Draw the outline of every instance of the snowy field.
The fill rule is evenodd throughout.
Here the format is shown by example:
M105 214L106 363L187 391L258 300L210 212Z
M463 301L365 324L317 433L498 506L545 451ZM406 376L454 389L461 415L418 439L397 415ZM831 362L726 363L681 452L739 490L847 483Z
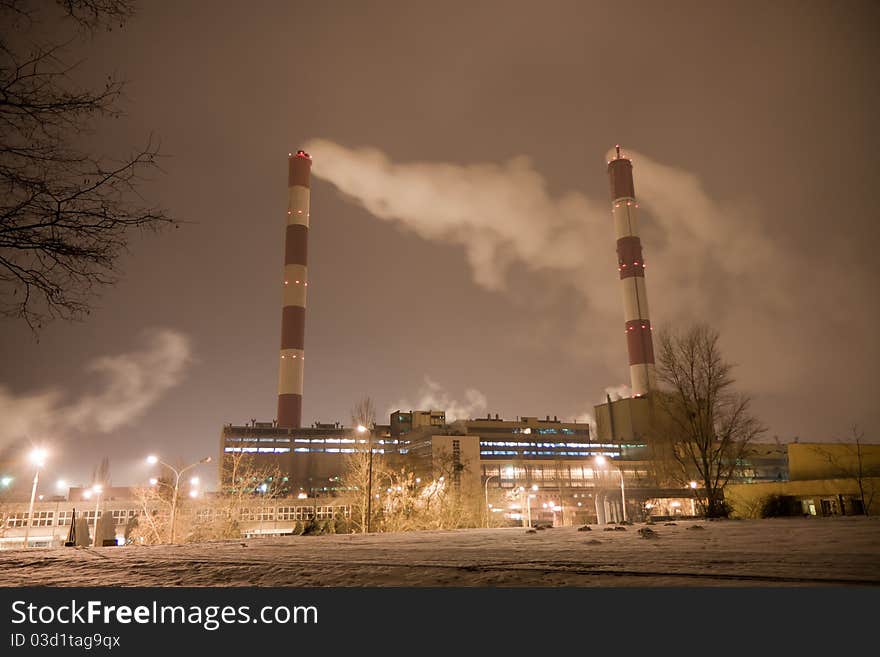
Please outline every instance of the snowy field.
M170 546L12 550L0 552L0 583L4 586L269 586L300 587L379 586L530 586L620 587L880 585L880 518L839 517L827 518L714 521L681 521L674 525L653 524L654 538L644 538L638 533L645 525L635 524L622 531L606 531L595 525L589 533L572 527L548 529L531 534L520 528L482 529L363 535L297 536Z

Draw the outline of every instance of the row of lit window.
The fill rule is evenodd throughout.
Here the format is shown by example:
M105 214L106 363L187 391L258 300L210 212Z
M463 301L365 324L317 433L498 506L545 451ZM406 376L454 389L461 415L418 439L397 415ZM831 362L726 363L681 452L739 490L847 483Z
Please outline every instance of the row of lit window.
M223 452L230 453L288 453L291 451L289 447L279 448L262 447L258 448L254 447L226 447Z
M599 455L612 456L617 456L617 454L612 452L577 451L578 452L564 451L534 451L488 450L481 450L480 455L484 456L569 456L582 457Z
M360 450L349 448L316 448L296 447L293 451L297 453L356 453ZM385 449L373 449L373 453L378 454L385 454Z
M31 527L69 526L72 516L72 511L59 511L56 517L55 511L36 511ZM5 520L5 526L9 528L26 527L28 518L28 512L9 513ZM115 510L111 512L118 525L124 522L129 518L138 515L140 511L133 509L126 510ZM78 514L78 517L85 518L89 524L94 524L95 511L86 511ZM103 515L104 511L100 511L99 515ZM1 521L0 526L4 526Z
M564 447L569 448L592 449L602 448L609 449L613 449L619 446L615 444L583 443L547 443L515 441L480 441L481 446L496 447L531 447L554 448L560 448Z
M340 444L352 444L357 442L364 443L368 442L364 439L358 441L354 439L348 438L296 438L293 442L300 443L317 443L324 444L322 443ZM378 443L383 441L374 441Z

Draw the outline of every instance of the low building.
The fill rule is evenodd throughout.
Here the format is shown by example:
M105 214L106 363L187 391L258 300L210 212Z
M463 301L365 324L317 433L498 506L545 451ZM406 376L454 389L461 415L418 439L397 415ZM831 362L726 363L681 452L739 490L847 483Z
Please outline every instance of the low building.
M798 443L784 445L787 455L787 480L746 483L735 482L725 487L725 497L738 517L758 517L772 515L799 515L818 516L876 514L880 513L880 445L855 443Z
M108 518L113 518L113 527L101 531L102 536L115 536L115 544L122 545L129 541L129 534L135 522L144 516L142 502L132 497L124 499L118 498L101 503L98 507L69 501L35 502L32 520L28 529L29 503L6 503L0 510L0 549L14 549L24 547L25 533L29 547L62 547L67 538L75 510L77 519L84 518L89 528L89 535L93 537L96 518L100 518L99 527ZM297 524L312 518L319 520L351 516L351 507L344 499L279 499L265 500L254 498L243 503L238 516L241 536L248 537L291 534ZM193 516L194 522L206 522L222 511L207 498L195 502L189 501L179 509L179 513ZM165 511L152 509L161 516Z

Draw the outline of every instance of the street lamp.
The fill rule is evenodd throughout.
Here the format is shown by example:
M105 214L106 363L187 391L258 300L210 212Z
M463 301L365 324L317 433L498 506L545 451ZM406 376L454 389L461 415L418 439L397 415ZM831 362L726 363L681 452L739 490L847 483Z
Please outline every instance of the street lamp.
M45 449L36 448L31 451L29 457L31 462L35 467L35 475L34 477L27 521L25 526L24 547L28 548L29 530L33 520L33 516L34 504L38 482L39 473L39 469L44 465L47 454Z
M488 498L488 483L490 479L494 477L496 478L500 475L491 475L486 478L485 485L485 492L486 514L486 527L489 528L489 520L490 510Z
M627 519L626 511L624 479L622 471L619 467L613 468L617 471L620 477L621 495L622 518L625 523ZM603 455L598 455L594 458L596 465L603 466L607 463L607 459Z
M180 479L182 474L188 470L200 464L207 463L213 459L209 456L178 470L169 464L162 461L155 455L151 455L147 457L147 463L153 465L159 463L174 472L175 476L175 481L173 491L170 520L169 544L174 542L174 535L176 511Z
M371 533L371 518L372 496L372 481L373 459L372 433L368 428L361 424L357 428L358 433L362 434L369 431L368 442L368 448L369 452L368 463L367 505L366 533Z
M691 498L692 506L692 516L696 516L696 490L699 484L695 481L690 481L689 486L692 490L692 500Z

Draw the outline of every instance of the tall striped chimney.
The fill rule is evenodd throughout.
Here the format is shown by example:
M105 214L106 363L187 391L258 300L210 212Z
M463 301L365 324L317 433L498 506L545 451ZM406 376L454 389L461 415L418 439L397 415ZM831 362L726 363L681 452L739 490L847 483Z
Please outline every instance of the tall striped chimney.
M303 372L304 362L304 338L307 278L307 250L309 221L311 156L301 150L289 157L288 204L286 225L284 270L282 282L282 316L278 400L277 427L300 428L302 417Z
M634 191L631 160L620 155L620 146L616 145L616 156L608 162L608 170L612 201L612 211L617 242L618 267L624 303L625 327L630 368L632 395L638 397L646 395L655 385L655 363L645 281L645 266L640 239L638 235L637 207Z

